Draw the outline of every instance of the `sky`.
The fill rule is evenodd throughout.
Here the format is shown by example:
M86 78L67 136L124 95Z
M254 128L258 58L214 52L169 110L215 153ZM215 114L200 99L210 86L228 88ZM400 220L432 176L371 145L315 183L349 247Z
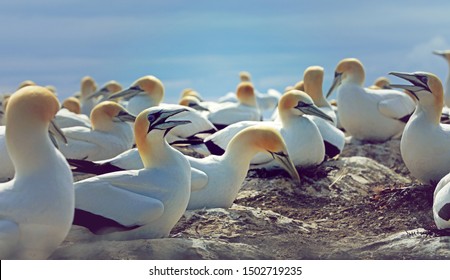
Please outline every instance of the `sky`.
M387 75L388 71L428 71L436 74L445 82L449 67L444 59L432 54L433 50L450 49L450 1L320 1L286 0L268 1L244 0L212 1L150 0L122 1L68 0L12 1L0 0L0 93L13 92L22 80L32 80L38 84L55 86L61 100L79 91L81 78L88 75L94 78L99 86L110 80L116 80L126 87L141 76L154 75L164 83L166 91L165 102L177 102L183 88L195 88L206 100L215 100L236 88L240 71L250 71L255 88L262 92L272 87L280 91L302 79L304 70L309 66L318 65L325 68L324 93L329 89L337 62L348 57L355 57L361 60L366 69L366 85L371 85L376 78Z

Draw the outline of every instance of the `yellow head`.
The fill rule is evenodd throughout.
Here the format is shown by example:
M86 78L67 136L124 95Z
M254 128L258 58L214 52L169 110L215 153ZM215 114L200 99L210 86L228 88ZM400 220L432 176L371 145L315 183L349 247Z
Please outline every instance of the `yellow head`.
M36 86L26 86L17 91L9 98L6 110L6 126L10 122L25 118L23 116L29 116L34 119L36 119L44 123L49 123L54 118L60 107L58 100L53 93L44 87Z
M20 89L27 86L31 86L36 85L36 83L30 80L24 80L26 81L22 81L19 85L17 89Z
M239 74L240 80L242 82L250 82L251 80L251 74L249 72L245 71L241 71Z
M130 118L126 119L130 121L134 120L132 117L122 106L115 102L111 101L103 101L95 106L91 112L90 118L93 130L106 131L110 131L113 127L113 123L116 118L121 119L123 115Z
M81 112L81 105L79 99L78 99L74 97L69 97L62 102L62 108L65 108L72 112L76 114L80 114Z
M262 125L257 125L246 128L234 136L227 148L226 154L235 153L240 156L247 153L266 152L270 153L275 160L279 163L282 168L284 168L295 181L299 182L300 180L298 173L293 163L289 157L286 145L283 138L279 132L279 131L272 127L261 124Z
M251 82L242 82L240 83L239 83L236 91L236 95L239 102L245 105L251 106L255 107L257 105L256 101L256 97L254 92L254 88Z
M95 82L93 78L89 76L86 76L82 78L81 83L81 96L83 97L87 97L91 95L91 94L95 92L97 87Z
M304 90L313 100L313 101L317 103L318 101L323 99L322 87L324 75L324 71L323 67L317 66L309 66L304 72Z
M140 78L136 80L133 84L134 86L138 86L143 90L158 104L163 100L164 94L164 88L163 84L159 79L154 76L149 75Z

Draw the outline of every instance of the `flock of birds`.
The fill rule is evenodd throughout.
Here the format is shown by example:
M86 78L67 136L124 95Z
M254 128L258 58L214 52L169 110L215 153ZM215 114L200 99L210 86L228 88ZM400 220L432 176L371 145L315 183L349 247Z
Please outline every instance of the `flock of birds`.
M347 136L363 141L383 141L401 137L401 155L412 175L427 184L438 184L434 192L433 215L438 229L450 228L450 125L442 123L447 119L450 106L450 79L445 91L437 75L423 72L407 73L395 72L389 73L410 83L393 86L385 77L366 89L364 67L358 59L348 58L338 62L332 86L325 96L322 90L324 68L312 65L305 70L303 80L286 88L283 94L273 89L264 94L256 92L248 72L241 72L237 91L226 95L217 102L207 101L193 89L185 89L178 104L164 104L164 84L154 76L142 76L125 89L115 81L108 82L99 90L91 77L82 78L80 93L60 102L52 87L37 86L31 81L24 81L15 93L3 96L0 132L0 227L0 259L45 259L62 243L73 224L85 227L101 239L122 240L166 237L187 209L231 207L250 168L284 168L295 184L301 181L296 168L316 166L326 160L338 157L345 145ZM182 153L178 146L186 146L204 157L193 157ZM74 182L75 174L92 174L89 178ZM443 56L450 63L450 51L434 52ZM326 98L337 90L337 100L330 103ZM270 119L263 119L262 111L274 111Z

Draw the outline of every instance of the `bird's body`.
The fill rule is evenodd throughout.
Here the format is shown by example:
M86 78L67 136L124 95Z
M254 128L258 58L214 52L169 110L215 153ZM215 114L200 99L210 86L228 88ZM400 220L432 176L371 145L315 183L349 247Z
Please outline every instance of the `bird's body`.
M262 121L262 116L257 106L256 99L253 87L251 83L247 82L241 82L238 86L236 93L239 102L235 103L224 103L218 108L212 111L208 114L208 118L219 130L231 124L241 121Z
M294 90L284 94L280 100L280 104L278 108L280 117L280 121L273 121L259 122L251 121L239 122L229 126L222 130L208 137L204 141L209 153L220 155L224 152L228 144L235 135L242 130L248 127L263 124L271 127L279 131L283 138L287 146L288 152L295 166L300 167L307 167L317 165L323 161L325 153L323 139L316 125L310 119L306 118L306 114L316 115L320 117L331 119L319 110L313 103L311 98L304 92ZM260 153L251 160L251 163L260 168L275 168L277 164L270 155L264 153ZM201 152L204 148L198 152L205 154L205 152Z
M438 183L434 192L433 199L433 215L435 223L438 229L450 229L450 173L443 177Z
M450 125L440 123L440 119L443 105L443 90L441 82L434 74L422 72L408 73L393 72L392 74L409 81L413 84L411 85L391 85L394 87L399 87L408 90L418 98L417 107L408 122L404 130L400 145L402 158L406 166L413 176L426 183L436 184L443 177L450 172Z
M378 141L385 141L394 138L399 138L403 131L407 118L411 115L415 108L415 104L412 99L402 92L395 90L376 90L365 88L363 86L365 74L362 64L356 59L345 59L340 62L336 68L335 78L327 96L338 86L337 99L339 120L345 130L351 135L358 140Z
M105 101L97 105L92 111L91 118L92 128L88 128L80 126L64 128L63 131L66 136L68 141L68 145L60 145L60 150L66 158L75 159L102 160L111 158L131 148L133 144L133 133L130 125L125 121L133 121L134 117L127 112L119 104L109 101Z
M177 125L187 123L182 121L165 121L172 116L182 111L170 111L156 107L145 110L137 117L135 125L136 142L144 167L143 169L122 171L110 173L80 181L75 184L76 204L77 210L74 223L87 227L103 239L118 240L124 240L148 238L160 238L167 237L172 228L185 211L189 199L191 188L189 162L181 153L168 145L164 138L166 132Z
M49 124L59 108L59 103L53 94L44 88L35 86L28 86L16 92L11 98L7 112L6 144L16 171L15 177L10 181L0 185L0 259L46 259L64 239L68 233L72 223L74 208L74 196L72 175L69 167L64 157L53 145L48 134Z
M215 208L219 207L224 208L229 208L235 199L247 174L250 162L254 155L261 151L269 154L278 161L283 168L285 168L294 179L299 180L298 174L289 156L282 137L276 129L261 124L246 128L234 136L227 148L225 154L220 156L212 155L201 159L189 157L189 161L192 167L204 172L208 178L206 185L197 191L192 192L187 209Z

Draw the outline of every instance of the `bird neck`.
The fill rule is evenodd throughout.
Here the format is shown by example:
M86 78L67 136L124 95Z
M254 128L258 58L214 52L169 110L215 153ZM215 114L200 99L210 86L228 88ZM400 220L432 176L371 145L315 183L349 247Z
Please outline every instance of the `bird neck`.
M439 125L440 123L441 116L442 112L442 104L440 107L439 104L431 103L433 104L427 104L427 106L425 106L419 103L414 113L417 117L423 118L427 120L427 122L428 122L435 125Z
M142 161L145 168L153 168L159 166L165 165L169 162L174 151L172 147L168 144L164 137L164 131L153 131L152 135L148 135L143 139L136 139L136 144Z
M14 119L14 126L10 123L6 127L6 143L9 155L14 165L16 174L24 173L29 174L41 168L50 162L56 152L55 148L48 135L48 126L41 122L33 122L32 120Z
M223 156L225 160L231 162L234 167L239 168L248 168L244 170L246 173L251 161L254 156L257 153L261 150L253 143L255 140L248 135L241 135L233 138L229 143Z

